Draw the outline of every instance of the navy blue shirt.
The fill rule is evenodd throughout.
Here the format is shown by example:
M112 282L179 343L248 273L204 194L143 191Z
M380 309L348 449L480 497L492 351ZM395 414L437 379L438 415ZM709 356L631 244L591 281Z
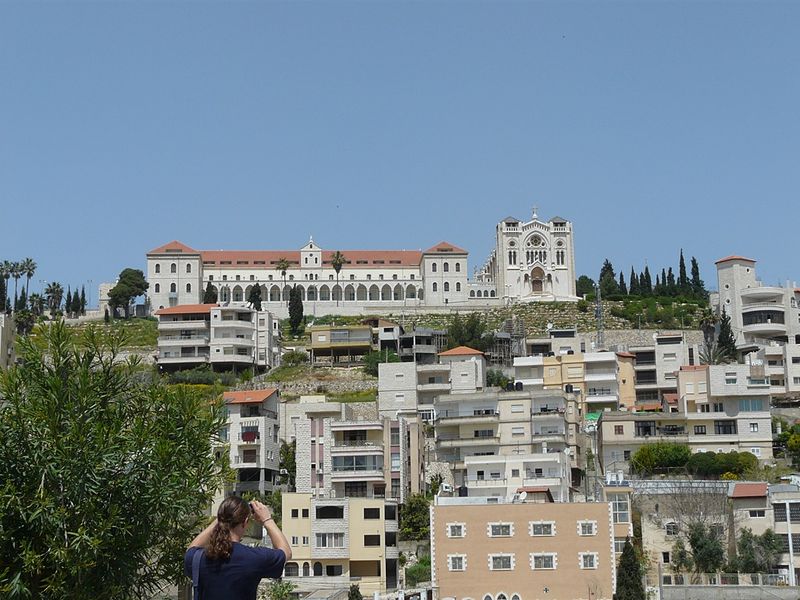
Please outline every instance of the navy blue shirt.
M200 597L204 600L255 600L260 579L267 577L281 578L286 559L283 551L278 549L249 547L234 541L230 559L226 561L222 560L209 560L204 553L200 561ZM192 547L187 550L184 560L184 572L188 577L192 577L192 561L196 552L200 551L201 547Z

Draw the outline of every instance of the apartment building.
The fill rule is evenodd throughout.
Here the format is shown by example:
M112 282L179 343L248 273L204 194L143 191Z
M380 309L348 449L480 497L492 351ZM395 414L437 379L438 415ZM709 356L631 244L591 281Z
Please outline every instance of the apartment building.
M777 569L778 573L786 577L786 582L791 586L800 585L800 485L786 484L769 485L768 504L762 512L760 507L749 513L751 523L756 520L767 521L773 530L783 541L783 552Z
M469 496L510 497L517 488L527 486L546 486L558 501L568 501L570 484L579 480L579 472L582 461L582 450L579 438L580 415L575 395L557 391L506 391L494 389L481 392L457 394L440 394L434 400L436 459L451 465L454 484Z
M233 491L237 494L246 491L257 491L262 494L272 491L278 479L280 460L280 446L278 416L277 412L280 393L277 389L269 389L224 392L223 397L227 418L226 428L221 432L220 441L229 444L230 463L236 475Z
M410 331L402 333L400 337L398 354L402 362L414 362L420 364L432 364L437 362L437 355L446 349L448 336L446 330L437 330L426 328L416 328Z
M437 497L431 508L431 549L434 598L444 600L470 598L486 600L540 600L611 599L615 591L616 559L613 549L614 534L612 508L609 503L555 503L542 501L547 495L518 494L511 502L491 498L461 498Z
M627 406L633 397L634 381L630 378L632 359L626 354L619 355L609 351L578 353L568 349L565 354L519 357L514 359L515 380L523 385L524 390L566 390L578 396L582 413L610 410L616 410L621 406ZM625 365L622 369L618 365Z
M282 498L282 528L292 547L293 559L285 564L284 578L297 586L295 591L304 596L317 590L348 589L351 584L358 584L361 592L366 596L376 593L383 594L397 588L398 557L398 504L393 500L366 498L319 498L307 493L283 493Z
M173 370L208 365L217 370L269 369L279 363L278 322L269 311L256 311L246 305L193 304L175 306L158 310L155 314L158 318L158 352L156 358L159 367L165 370Z
M342 410L319 408L310 403L303 416L291 419L293 435L296 440L296 488L298 492L308 493L317 498L367 497L372 498L391 498L404 502L409 494L425 491L422 433L418 424L401 417L390 418L379 416L374 406L358 408L371 410L371 414L355 414Z
M308 348L310 360L313 364L348 365L361 360L363 356L373 350L373 336L372 327L368 325L347 325L343 326L327 325L318 325L307 328L310 338L310 344Z
M640 407L644 407L659 403L668 395L673 395L677 393L677 372L682 365L694 365L699 363L699 354L700 350L698 345L688 343L682 333L657 334L653 335L653 344L628 346L628 352L634 356L635 387L636 404Z
M679 370L679 396L673 406L666 399L659 410L654 412L606 412L601 415L598 425L598 440L603 469L628 471L630 457L642 445L655 441L673 442L688 445L692 452L750 452L762 461L772 461L772 443L769 384L763 379L753 378L748 364L685 366Z
M0 369L6 369L15 361L14 345L16 334L14 321L12 317L0 311Z

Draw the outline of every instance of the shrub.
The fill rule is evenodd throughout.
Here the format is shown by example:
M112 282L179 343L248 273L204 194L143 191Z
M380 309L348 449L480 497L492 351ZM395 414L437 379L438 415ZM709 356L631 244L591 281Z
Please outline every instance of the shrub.
M431 581L431 564L429 555L425 555L419 559L419 561L411 567L406 569L406 584L411 587L415 586L422 582Z
M282 355L281 360L282 364L288 366L294 366L306 363L309 361L309 356L306 352L299 350L294 350L285 353Z

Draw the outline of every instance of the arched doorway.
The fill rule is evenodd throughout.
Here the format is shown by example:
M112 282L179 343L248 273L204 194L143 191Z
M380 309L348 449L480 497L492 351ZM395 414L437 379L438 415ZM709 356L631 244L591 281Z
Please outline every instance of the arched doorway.
M532 293L537 294L541 294L544 289L544 271L539 267L535 267L531 273L531 289Z

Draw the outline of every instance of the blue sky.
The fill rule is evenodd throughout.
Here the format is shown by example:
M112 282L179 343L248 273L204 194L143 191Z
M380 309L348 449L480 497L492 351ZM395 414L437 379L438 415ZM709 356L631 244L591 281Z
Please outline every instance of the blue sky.
M113 279L124 266L144 267L144 252L173 239L205 249L297 249L312 235L324 248L424 249L443 239L469 249L471 265L480 265L494 244L494 224L507 215L525 218L536 204L542 217L561 216L574 221L578 272L595 277L606 256L627 275L631 268L677 266L678 250L697 257L709 288L716 285L713 261L731 253L752 257L765 284L800 279L792 247L797 232L800 173L800 2L49 2L0 2L0 259L35 258L40 279L74 285Z

